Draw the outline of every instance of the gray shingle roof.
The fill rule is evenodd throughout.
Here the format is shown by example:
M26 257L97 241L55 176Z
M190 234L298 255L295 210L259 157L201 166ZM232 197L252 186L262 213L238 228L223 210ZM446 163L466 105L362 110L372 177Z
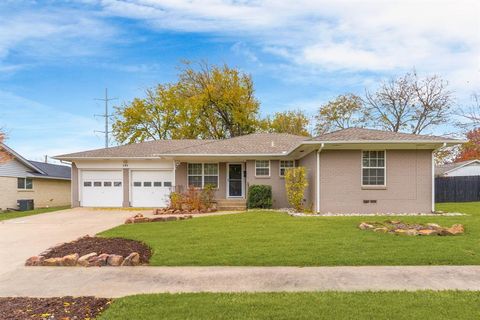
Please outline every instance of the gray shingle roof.
M440 141L438 142L450 141L454 142L458 140L439 136L427 135L420 135L396 132L392 132L379 130L360 128L349 128L321 135L311 139L311 141L402 141L433 141L431 142Z
M299 145L306 137L288 134L272 133L257 133L221 140L157 140L115 147L99 149L57 156L55 158L87 158L92 157L96 158L133 157L154 157L160 155L176 155L181 154L189 155L210 154L214 155L227 154L237 155L246 154L277 154L281 155Z
M156 154L162 154L181 149L195 145L200 145L211 142L213 140L201 140L185 139L183 140L163 140L147 141L140 143L119 146L85 151L57 156L55 158L64 158L91 157L95 158L126 157L152 157Z
M440 142L450 141L454 143L460 141L444 137L388 132L378 130L355 128L350 128L326 134L313 138L282 133L257 133L221 140L194 140L190 139L180 140L158 140L107 148L86 151L55 156L59 159L92 158L106 158L155 157L163 155L242 155L285 155L305 142L340 141L344 142L373 141L386 141L413 142L417 141Z
M246 154L284 154L290 151L306 139L306 137L282 133L255 133L253 134L245 135L223 140L218 140L199 145L194 145L185 148L169 151L168 154L213 154L211 155L229 154L239 155Z
M467 164L475 162L477 162L480 160L466 160L468 161L464 161L455 163L450 163L436 166L435 169L435 174L436 176L440 176L444 174L449 171Z
M52 178L71 179L71 169L69 166L52 164L43 162L33 161L28 160L31 164L39 169L45 173L45 175L39 173L34 175L41 177L47 176Z

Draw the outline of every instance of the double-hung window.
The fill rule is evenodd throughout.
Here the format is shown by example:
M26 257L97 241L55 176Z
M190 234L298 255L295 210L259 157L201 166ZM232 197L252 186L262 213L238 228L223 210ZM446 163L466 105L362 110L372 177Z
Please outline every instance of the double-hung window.
M381 151L362 151L362 186L385 186L386 178L386 173L385 150Z
M214 188L218 188L218 184L219 172L218 163L189 163L187 168L188 184L189 186L193 186L198 188L202 188L206 186L206 185L210 185L214 187Z
M260 177L266 177L270 176L270 161L268 160L256 160L255 163L255 176Z
M295 167L295 163L293 160L285 161L281 160L279 164L279 175L282 177L286 176L285 175L285 170L289 168L293 168Z
M32 178L17 178L17 188L21 190L32 190L33 188L33 182Z

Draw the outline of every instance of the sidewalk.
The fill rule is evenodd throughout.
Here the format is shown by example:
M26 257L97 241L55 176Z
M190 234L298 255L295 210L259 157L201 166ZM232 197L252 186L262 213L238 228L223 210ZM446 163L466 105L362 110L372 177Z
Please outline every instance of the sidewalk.
M329 290L344 291L387 290L454 290L480 290L480 266L375 266L363 267L189 267L112 267L92 268L70 267L22 267L0 277L0 296L21 296L46 297L72 295L77 296L92 295L102 297L118 297L135 294L169 292L198 292L202 291L219 292L325 291Z

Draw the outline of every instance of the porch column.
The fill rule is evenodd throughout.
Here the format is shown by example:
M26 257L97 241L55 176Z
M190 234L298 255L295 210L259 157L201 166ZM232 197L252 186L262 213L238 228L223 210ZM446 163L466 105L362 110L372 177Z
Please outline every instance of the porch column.
M130 207L130 192L129 194L130 186L130 180L129 169L127 168L123 168L123 200L122 207Z

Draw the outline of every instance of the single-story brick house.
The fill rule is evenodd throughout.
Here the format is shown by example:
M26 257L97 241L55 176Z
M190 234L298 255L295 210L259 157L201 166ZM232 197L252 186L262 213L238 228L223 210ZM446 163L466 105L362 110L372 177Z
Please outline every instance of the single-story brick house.
M167 205L168 197L172 187L193 185L200 188L208 183L216 186L216 198L223 202L244 200L249 186L257 184L271 185L273 192L273 207L278 208L288 207L283 176L285 168L301 166L307 167L309 184L305 197L305 204L317 212L340 212L344 213L361 212L429 212L433 209L434 173L433 151L438 148L464 142L444 137L388 132L368 129L350 128L311 138L286 134L258 133L221 140L161 140L61 155L55 158L72 162L72 206L139 207L161 207Z
M71 187L70 182L71 168L67 166L27 160L15 151L4 144L0 144L0 149L6 152L9 156L7 161L0 164L0 211L10 208L17 209L17 201L22 200L33 200L35 208L70 205L71 201Z

